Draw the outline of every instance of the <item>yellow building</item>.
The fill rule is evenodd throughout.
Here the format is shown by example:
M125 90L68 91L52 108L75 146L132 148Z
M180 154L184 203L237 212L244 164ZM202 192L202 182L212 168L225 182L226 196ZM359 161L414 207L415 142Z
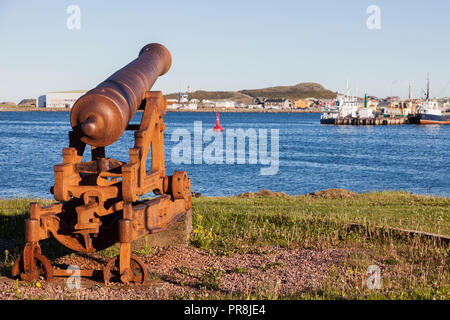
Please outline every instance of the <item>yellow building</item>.
M368 99L367 103L367 107L370 108L374 109L375 111L378 107L379 103L379 101L371 99Z
M300 99L295 101L294 106L297 110L297 108L300 109L304 109L309 108L309 107L311 103L310 101L306 100L305 100Z

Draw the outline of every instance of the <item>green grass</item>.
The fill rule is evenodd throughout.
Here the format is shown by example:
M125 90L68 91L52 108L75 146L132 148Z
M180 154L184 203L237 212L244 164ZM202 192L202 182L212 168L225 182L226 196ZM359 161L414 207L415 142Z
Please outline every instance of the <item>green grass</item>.
M4 259L0 263L0 275L9 275L13 263L17 257L21 254L24 247L25 241L24 227L25 219L29 218L29 207L31 202L37 202L42 206L51 204L54 201L31 198L16 198L18 199L0 200L0 239L6 240L12 243L13 247L11 251L8 252L8 261L5 261L5 252L0 252L0 258ZM53 237L40 242L41 247L46 256L51 259L55 258L59 256L71 253L72 251L59 244Z
M204 270L196 276L198 287L203 289L195 296L171 298L222 299L234 298L243 299L450 299L449 250L448 245L421 237L407 237L390 232L388 228L401 228L450 236L450 198L419 196L404 192L372 192L341 199L331 199L309 196L287 197L258 197L251 199L236 197L207 197L193 198L193 231L191 245L218 255L232 255L238 253L266 254L266 250L301 249L323 250L333 248L342 248L348 253L343 262L334 265L329 269L325 280L317 287L298 292L279 295L275 287L270 284L247 293L237 293L230 297L219 291L221 276L232 273L247 273L247 269L239 268L228 270ZM0 200L0 239L13 241L15 249L5 257L0 252L0 272L4 275L24 246L23 223L28 214L29 203L35 199ZM382 265L383 281L382 290L369 290L365 284L367 267L372 264ZM43 251L49 258L62 250L59 244L51 241ZM283 268L282 261L260 265L261 271ZM365 228L353 231L348 229L348 223L361 223ZM116 255L117 248L109 248L100 253L105 256ZM179 274L190 273L194 271L179 269ZM49 201L38 200L42 205Z
M232 250L265 245L277 245L283 247L322 248L341 245L355 237L346 230L349 223L361 223L369 229L373 227L399 228L450 235L450 199L419 196L401 192L373 192L345 199L327 199L308 196L278 198L274 197L263 197L252 199L233 197L206 198L193 198L194 218L194 230L193 243L198 247L206 249L211 248L216 250L222 247Z
M235 296L232 298L283 299L450 299L449 256L448 244L433 241L420 236L411 238L390 232L388 228L401 228L446 235L450 235L450 198L419 196L403 192L372 192L343 199L326 199L309 196L289 197L262 197L250 199L236 197L202 198L193 198L193 245L216 254L228 255L247 252L264 254L264 248L269 246L284 249L293 249L298 248L318 250L337 248L349 249L349 253L344 262L330 269L327 278L319 287L281 296L267 288L262 288L248 295ZM369 290L365 284L367 267L372 264L383 265L383 290ZM348 228L348 223L358 223L367 227L359 231L351 232ZM260 266L262 270L283 266L278 264ZM218 296L208 293L207 297L214 298Z
M13 241L16 246L23 245L24 241L24 225L25 219L29 218L29 207L31 202L37 202L42 205L46 205L51 203L52 201L29 198L16 198L18 199L4 200L0 200L0 239L4 239Z

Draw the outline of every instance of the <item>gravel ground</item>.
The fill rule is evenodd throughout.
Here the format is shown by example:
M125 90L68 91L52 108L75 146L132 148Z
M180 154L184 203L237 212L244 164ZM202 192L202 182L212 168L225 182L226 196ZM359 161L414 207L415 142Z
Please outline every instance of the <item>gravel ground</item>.
M295 293L319 284L330 267L343 261L347 251L343 249L331 249L322 251L304 250L285 250L274 248L264 248L263 252L248 254L236 254L229 256L216 256L192 247L171 247L154 250L154 253L141 257L147 265L149 276L149 282L142 286L115 284L106 285L102 282L83 278L80 289L68 289L65 278L57 278L49 284L44 281L37 283L30 283L18 282L8 278L0 278L0 299L117 299L166 299L181 298L188 299L195 296L205 296L206 292L218 298L222 295L244 294L259 293L271 297L282 294ZM108 259L92 255L73 255L60 258L53 262L55 266L64 267L71 265L78 265L81 269L88 268L102 269Z

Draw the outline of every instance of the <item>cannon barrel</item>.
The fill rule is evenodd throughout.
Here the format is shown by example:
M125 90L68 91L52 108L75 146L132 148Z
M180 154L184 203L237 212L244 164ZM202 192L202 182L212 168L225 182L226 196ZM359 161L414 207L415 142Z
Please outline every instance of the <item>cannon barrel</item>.
M125 130L129 122L133 117L141 103L145 92L151 89L158 77L164 74L171 68L171 56L167 48L160 44L152 43L143 47L137 58L121 69L116 72L95 88L89 91L75 102L70 117L71 125L75 133L80 136L81 141L96 147L103 147L111 144L118 140Z

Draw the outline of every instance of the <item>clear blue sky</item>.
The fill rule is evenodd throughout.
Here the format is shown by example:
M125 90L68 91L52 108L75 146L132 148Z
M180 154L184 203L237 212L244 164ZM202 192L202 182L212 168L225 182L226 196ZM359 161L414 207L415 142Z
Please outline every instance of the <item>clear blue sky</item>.
M38 96L49 91L87 89L94 87L117 69L134 59L143 45L152 42L162 43L171 51L173 59L172 69L156 83L154 89L167 93L185 89L189 83L192 90L237 90L279 85L290 85L302 82L317 82L334 91L344 91L347 78L353 93L385 96L391 94L407 97L408 83L412 80L414 96L421 95L426 85L426 72L431 74L432 96L450 96L450 40L450 0L411 1L399 0L336 0L294 1L281 0L173 1L168 0L152 1L40 1L0 0L0 101L15 101ZM374 4L381 8L381 30L370 30L366 27L367 7ZM66 8L73 3L81 8L81 30L68 30Z

